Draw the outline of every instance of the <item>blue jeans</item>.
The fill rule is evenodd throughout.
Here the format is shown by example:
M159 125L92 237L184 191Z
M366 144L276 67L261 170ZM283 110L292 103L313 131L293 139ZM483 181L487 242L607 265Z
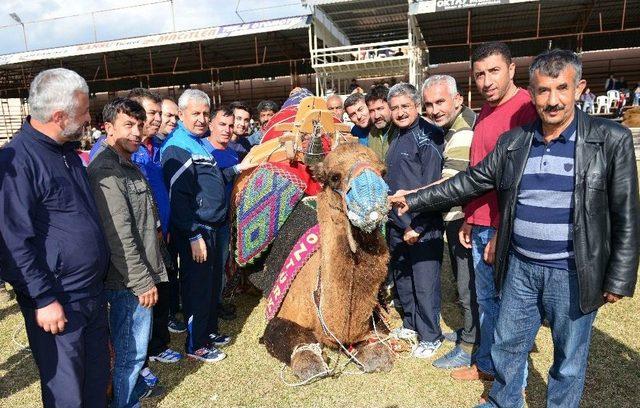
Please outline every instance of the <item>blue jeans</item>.
M495 228L480 226L473 226L472 231L472 252L475 276L476 295L478 304L480 327L480 343L473 357L478 368L485 373L490 374L494 374L494 366L491 357L491 348L494 342L494 331L496 322L498 318L500 306L500 302L495 285L493 266L484 262L483 257L485 248L496 232Z
M152 309L143 307L139 304L138 297L128 290L105 290L107 299L110 305L109 320L112 344L115 352L115 360L113 372L113 393L112 408L127 408L139 405L139 399L146 389L144 381L140 379L139 374L143 367L146 358L152 323Z
M496 327L495 340L492 355L495 366L495 379L490 394L490 401L500 407L520 407L524 405L521 385L526 367L527 357L543 319L546 318L550 323L554 349L554 361L548 375L547 408L560 407L567 408L578 407L582 396L593 322L597 312L585 314L580 311L577 272L545 267L531 263L512 255L509 262L509 266L502 294L501 312Z

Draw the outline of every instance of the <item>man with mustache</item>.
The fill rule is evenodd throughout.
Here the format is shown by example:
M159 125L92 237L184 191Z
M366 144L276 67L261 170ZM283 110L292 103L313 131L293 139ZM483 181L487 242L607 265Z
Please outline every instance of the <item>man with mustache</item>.
M422 93L426 116L434 123L445 131L444 164L442 172L442 180L452 177L460 171L465 171L469 163L469 151L473 135L472 129L476 119L475 113L463 104L463 98L458 92L456 81L453 77L446 75L433 75L426 79L422 88ZM463 313L463 327L459 330L444 336L457 344L451 351L434 362L434 366L447 369L464 367L471 365L471 356L479 338L478 327L479 323L478 308L475 291L475 279L471 251L459 242L458 233L464 221L464 214L461 207L456 207L443 214L452 271L456 281L459 298Z
M528 355L543 319L549 320L554 347L554 360L549 372L546 407L579 407L584 385L592 327L597 310L606 303L614 303L623 297L633 295L637 279L640 237L638 220L640 209L636 164L631 131L610 120L590 117L574 106L586 86L579 57L573 51L556 49L537 55L529 69L529 91L539 118L532 123L515 128L501 136L494 150L479 164L443 183L403 196L391 197L390 201L403 213L442 210L496 188L502 212L496 256L496 282L501 294L501 308L495 331L495 343L491 350L495 371L495 380L484 407L522 407L525 403L522 390Z
M359 143L368 147L369 139L368 141L370 131L371 119L366 103L365 96L361 93L353 93L346 98L344 102L344 109L350 120L354 125L351 130L351 135L358 137Z
M343 101L340 96L336 94L332 94L331 96L327 97L326 101L327 105L327 109L331 111L334 115L334 116L343 121L344 110L343 105Z
M368 108L371 123L369 139L369 146L384 163L390 143L394 137L397 130L391 119L391 113L387 99L389 88L383 85L377 85L367 94L365 101Z
M29 104L31 113L13 139L0 150L0 213L4 215L0 227L0 277L13 286L24 320L29 343L41 380L42 403L46 407L105 407L109 368L107 305L104 293L104 279L109 263L109 250L84 165L75 150L85 127L90 122L89 105L89 90L85 80L73 71L57 68L40 72L32 81L29 91Z
M274 102L270 100L262 100L257 106L258 116L260 128L248 137L248 141L254 146L261 143L264 133L266 129L265 128L270 119L278 112L279 106Z
M470 166L474 166L481 162L496 145L501 134L516 126L532 122L537 116L528 92L514 85L515 65L512 61L509 48L504 43L494 42L480 45L472 54L472 73L477 89L486 101L478 115L470 150ZM469 201L464 207L465 221L460 231L460 241L463 246L472 250L475 276L476 293L480 316L480 343L474 356L475 363L470 367L457 369L450 375L456 380L492 380L494 372L491 351L494 330L500 307L498 293L495 287L493 264L497 237L496 231L500 224L499 209L495 190Z
M158 283L167 281L167 275L156 231L158 221L153 196L148 182L131 159L141 145L145 120L145 109L132 99L116 98L104 107L103 114L107 135L102 152L98 154L88 167L89 178L110 250L110 265L105 282L107 299L110 306L109 316L111 339L114 348L115 360L113 375L113 407L128 407L138 405L140 398L148 394L149 388L140 374L146 359L152 324L153 309L159 298Z
M390 267L399 301L403 310L403 327L394 331L402 338L418 337L419 343L412 353L415 358L431 358L442 344L442 333L439 322L440 304L440 272L443 252L442 217L440 213L420 214L399 214L392 209L387 226L387 238L391 252ZM398 83L390 89L387 98L393 122L398 129L398 134L390 143L386 158L387 172L385 179L392 193L401 189L410 190L440 180L443 160L442 154L444 141L443 132L419 116L420 96L415 87L406 83Z

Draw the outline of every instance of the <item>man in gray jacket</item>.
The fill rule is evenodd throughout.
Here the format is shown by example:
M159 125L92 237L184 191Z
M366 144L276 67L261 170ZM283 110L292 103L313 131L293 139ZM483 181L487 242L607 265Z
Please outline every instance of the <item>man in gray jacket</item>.
M144 108L137 102L117 97L104 108L103 113L107 135L102 152L97 155L88 168L89 178L110 249L111 258L105 284L110 310L109 318L111 337L115 352L115 362L113 374L113 396L112 407L124 407L135 406L148 389L139 374L146 357L152 319L152 308L158 300L157 283L167 281L167 275L158 240L159 221L150 187L144 176L131 160L131 155L140 147L143 125L146 114Z

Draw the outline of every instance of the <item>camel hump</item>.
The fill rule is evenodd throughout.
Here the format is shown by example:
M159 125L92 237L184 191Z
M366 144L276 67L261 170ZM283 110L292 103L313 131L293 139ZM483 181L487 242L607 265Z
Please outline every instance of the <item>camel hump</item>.
M312 227L318 223L317 214L315 206L315 197L307 197L298 203L280 230L279 234L273 242L269 252L265 260L263 269L250 275L249 279L256 287L262 291L264 296L268 295L283 265L299 238Z

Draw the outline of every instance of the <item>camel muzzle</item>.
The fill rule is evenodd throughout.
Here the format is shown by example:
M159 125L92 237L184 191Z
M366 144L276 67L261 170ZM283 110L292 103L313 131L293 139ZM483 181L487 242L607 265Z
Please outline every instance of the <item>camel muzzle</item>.
M372 232L386 222L388 213L387 200L388 186L381 176L374 169L364 166L359 172L349 179L346 193L344 197L347 213L347 217L352 225L368 233Z

